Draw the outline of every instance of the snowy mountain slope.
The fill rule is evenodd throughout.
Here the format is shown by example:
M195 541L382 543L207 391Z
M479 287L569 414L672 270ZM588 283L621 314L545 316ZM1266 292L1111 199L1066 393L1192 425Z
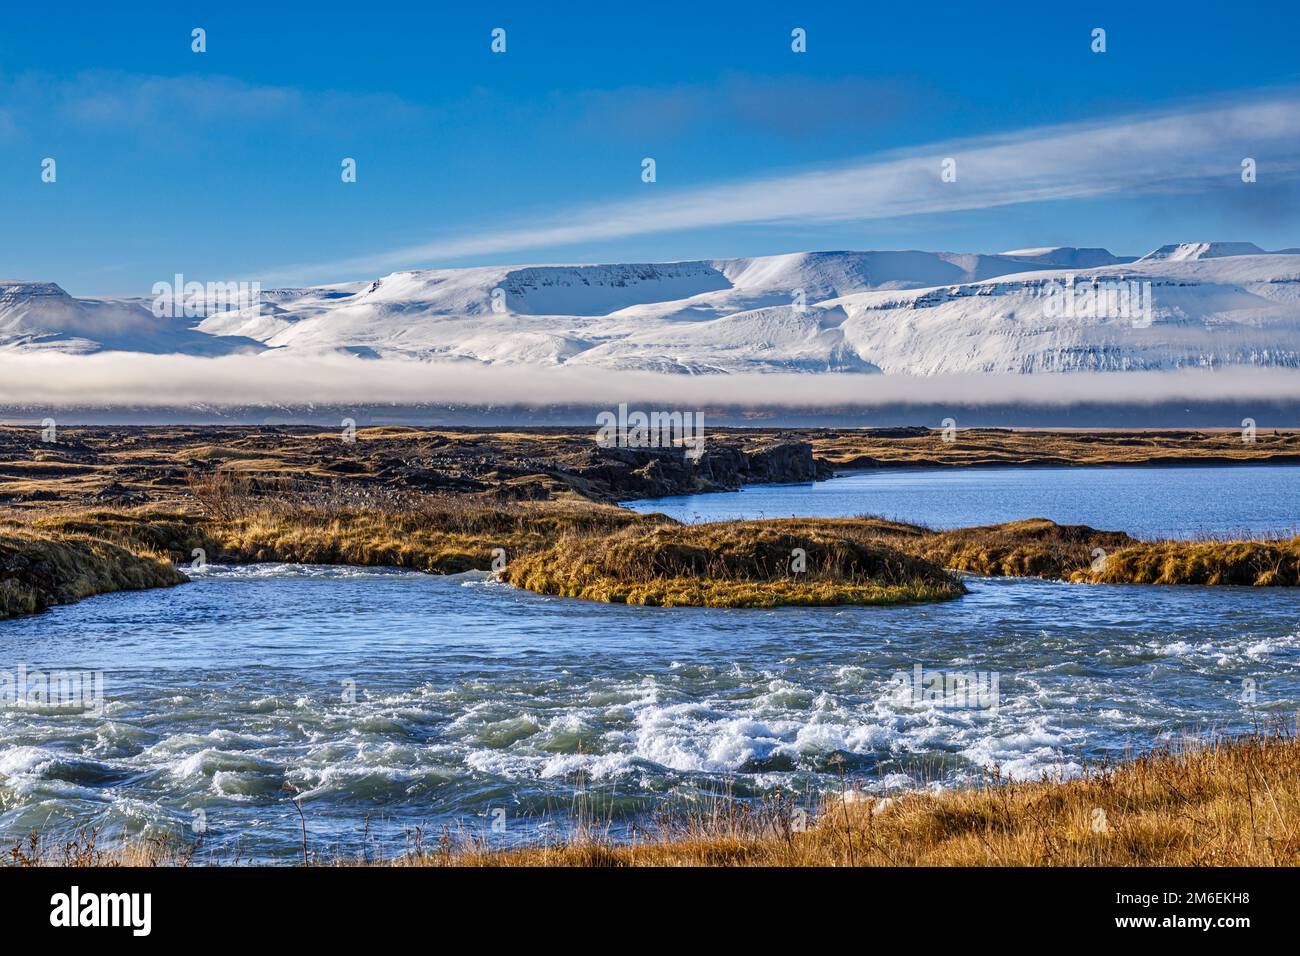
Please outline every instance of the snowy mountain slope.
M264 294L261 310L219 314L198 324L201 331L215 335L242 334L275 348L328 351L344 349L369 354L395 354L505 362L566 361L604 343L640 333L660 322L704 322L752 310L791 305L800 289L805 303L867 288L917 288L944 282L960 282L1045 266L1028 257L912 252L831 252L730 260L590 266L485 267L393 273L341 297L339 287ZM660 359L652 365L678 367L676 359ZM501 311L493 310L493 290L499 290Z
M1049 247L1031 249L1015 250L1003 253L1001 256L1019 258L1055 268L1092 268L1135 261L1132 257L1115 257L1107 249L1098 248Z
M1236 256L1265 254L1264 250L1250 242L1202 242L1165 245L1144 256L1140 261L1187 261Z
M844 326L847 342L860 354L871 358L885 373L937 374L959 372L1024 373L1063 371L1113 371L1230 365L1300 367L1300 261L1279 254L1188 261L1162 260L1105 267L1083 273L1066 271L1005 276L987 282L887 296L867 292L836 301L849 317ZM1072 275L1077 289L1098 283L1136 282L1143 293L1149 287L1150 325L1113 315L1063 316L1046 306L1053 282L1058 291Z
M395 273L378 280L344 300L324 300L308 291L293 306L272 301L263 322L246 323L238 314L204 322L199 329L214 334L246 333L270 346L325 349L349 346L434 354L455 349L467 334L494 336L519 327L532 336L555 335L557 353L568 354L573 340L585 341L586 319L607 318L631 323L623 326L604 323L594 333L596 340L632 333L655 321L704 321L752 309L790 304L801 289L806 303L868 288L918 288L945 282L965 282L1032 268L1048 268L1030 258L915 252L832 252L730 260L588 266L487 267ZM500 290L501 313L493 309L493 290ZM276 311L282 307L295 314L291 318ZM514 317L504 326L496 316ZM522 321L521 317L538 317L536 322Z
M847 316L840 307L797 308L789 304L755 309L697 323L679 323L634 334L593 347L575 357L567 364L636 369L666 372L724 372L738 369L772 371L843 371L880 372L876 366L860 357L846 342L842 326Z
M206 355L259 349L273 363L279 355L342 352L372 358L395 357L480 364L622 369L694 374L764 371L904 373L918 375L979 372L1115 371L1229 365L1300 367L1300 255L1262 252L1252 244L1207 242L1167 245L1134 262L1099 249L1037 248L992 255L917 252L814 252L740 259L607 265L499 266L398 272L372 281L263 292L257 308L215 313L201 319L157 319L146 300L76 300L50 283L0 282L0 349L115 350ZM1053 308L1070 282L1074 297L1091 288L1123 288L1151 307L1140 319L1106 310Z
M193 355L210 356L263 350L264 346L251 338L237 337L219 338L190 329L195 320L158 318L139 300L102 300L73 298L55 283L0 280L0 350L52 350L77 354L111 350L164 354L180 352Z

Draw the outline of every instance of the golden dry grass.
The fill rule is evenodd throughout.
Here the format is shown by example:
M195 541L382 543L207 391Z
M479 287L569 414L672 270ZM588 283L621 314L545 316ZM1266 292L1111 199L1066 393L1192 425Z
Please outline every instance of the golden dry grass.
M0 519L0 615L35 613L51 605L109 591L169 585L188 580L170 563L189 564L198 548L206 561L214 563L288 562L402 567L439 574L491 569L497 548L506 561L523 551L545 547L564 533L600 534L646 519L625 510L592 504L535 503L526 506L506 501L493 505L456 499L430 499L418 511L350 510L348 506L291 510L286 507L246 512L236 507L221 516L139 509L56 513L31 523Z
M1180 465L1184 464L1293 463L1300 461L1300 432L1260 429L1252 442L1243 441L1240 429L1213 431L1155 430L1111 431L1065 431L974 428L957 430L947 442L941 429L830 429L801 431L792 433L812 443L814 454L841 469L891 467Z
M1219 540L1140 541L1123 532L1099 530L1084 525L1060 525L1047 519L1033 518L1001 524L939 531L871 518L850 519L787 519L767 525L795 524L839 529L859 540L883 542L945 568L988 576L1035 577L1079 583L1194 585L1300 586L1300 538L1273 541Z
M209 529L218 544L215 560L239 563L268 561L401 567L436 573L455 573L471 570L490 570L498 548L508 563L515 555L544 547L564 533L601 534L640 520L637 515L612 509L486 507L476 512L432 511L406 513L360 512L331 514L309 511L286 513L259 513L210 524Z
M127 549L98 537L69 535L47 536L37 533L0 528L0 618L36 613L56 604L70 603L92 595L116 591L171 586L189 580L163 555Z
M1108 554L1093 567L1076 570L1068 578L1075 582L1174 585L1198 584L1203 585L1300 586L1300 537L1286 541L1170 541L1137 543Z
M849 524L750 521L686 526L668 523L629 526L607 535L566 535L550 547L527 554L509 564L502 577L510 583L539 593L611 602L663 606L748 607L887 604L951 599L966 592L959 580L936 565L883 544L867 541Z
M1121 532L1103 531L1080 525L1060 525L1047 519L1032 518L1003 524L939 531L867 519L863 526L865 534L895 543L897 547L950 569L988 576L1013 576L1067 579L1073 571L1089 567L1099 549L1108 553L1135 544L1134 539Z
M185 580L164 559L186 565L200 548L207 561L219 563L283 562L402 567L432 573L502 570L505 581L538 593L610 602L665 606L742 607L868 605L947 600L965 592L948 569L992 576L1033 576L1066 581L1104 583L1294 586L1300 584L1300 540L1140 542L1124 534L1036 519L943 532L874 518L765 520L682 526L666 518L588 502L519 502L436 496L385 498L359 502L353 494L315 496L306 508L290 500L247 498L223 491L210 497L208 514L145 509L57 511L30 524L0 517L0 585L4 614L26 613L104 591L167 585ZM19 551L28 551L46 583L38 588ZM804 571L795 570L799 551L803 551Z

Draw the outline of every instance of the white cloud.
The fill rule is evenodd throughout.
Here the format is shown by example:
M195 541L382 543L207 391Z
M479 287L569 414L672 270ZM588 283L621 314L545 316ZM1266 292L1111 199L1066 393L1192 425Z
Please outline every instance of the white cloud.
M881 155L851 164L722 183L688 190L673 190L663 182L644 186L649 198L567 210L549 219L508 228L447 237L386 252L327 263L295 265L274 270L265 279L337 279L342 275L372 274L452 260L641 235L727 225L881 220L927 213L954 212L1036 201L1195 190L1209 181L1231 183L1239 175L1241 157L1253 156L1270 177L1292 176L1300 169L1300 94L1259 95L1236 104L1126 117L1103 123L1079 123L1033 128L1002 136L939 143ZM941 181L940 163L949 156L957 161L957 182Z

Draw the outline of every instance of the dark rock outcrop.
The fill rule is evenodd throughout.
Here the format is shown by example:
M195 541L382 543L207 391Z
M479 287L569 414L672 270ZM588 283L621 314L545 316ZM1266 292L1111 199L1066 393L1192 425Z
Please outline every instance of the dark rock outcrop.
M808 442L782 441L746 446L738 442L708 441L697 461L680 448L631 448L594 446L587 454L585 463L565 463L554 475L585 496L604 501L622 501L682 494L735 490L746 484L811 482L831 477L831 465L815 458Z

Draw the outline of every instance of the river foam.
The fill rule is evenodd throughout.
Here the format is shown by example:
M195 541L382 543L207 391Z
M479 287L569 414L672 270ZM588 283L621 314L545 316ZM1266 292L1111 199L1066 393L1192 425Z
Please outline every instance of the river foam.
M1018 780L1075 775L1089 762L1220 728L1245 728L1300 706L1300 592L1286 589L1078 587L1041 581L970 579L971 593L956 602L918 608L729 610L635 608L539 597L468 574L443 578L404 571L265 565L242 568L209 567L180 589L107 595L0 626L9 665L103 669L107 705L102 716L0 707L0 833L14 836L30 826L91 826L193 838L197 811L206 822L205 846L240 848L255 858L290 860L301 853L301 806L314 842L347 849L367 835L399 850L413 828L447 827L509 841L528 839L570 825L579 806L629 826L663 811L764 796L779 788L810 804L843 784L870 793L962 785L997 774ZM925 696L909 682L920 676L997 675L996 707ZM507 822L502 835L488 828L498 810Z

